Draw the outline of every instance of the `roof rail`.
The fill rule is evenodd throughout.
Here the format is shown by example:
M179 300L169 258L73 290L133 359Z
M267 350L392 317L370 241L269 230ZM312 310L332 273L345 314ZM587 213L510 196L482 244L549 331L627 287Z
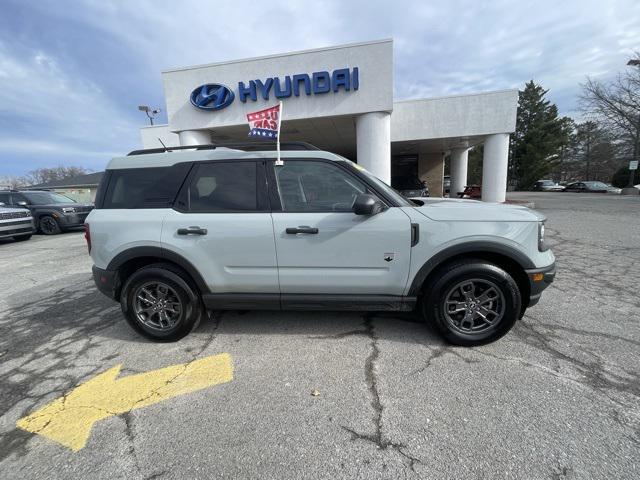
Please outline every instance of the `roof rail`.
M179 146L175 147L165 147L136 150L130 152L127 156L150 154L169 152L177 150L212 150L218 148L228 148L249 151L265 151L276 150L277 146L277 142L232 142L230 143L223 143ZM307 142L295 141L290 142L280 142L280 149L286 151L297 150L319 150L319 148Z

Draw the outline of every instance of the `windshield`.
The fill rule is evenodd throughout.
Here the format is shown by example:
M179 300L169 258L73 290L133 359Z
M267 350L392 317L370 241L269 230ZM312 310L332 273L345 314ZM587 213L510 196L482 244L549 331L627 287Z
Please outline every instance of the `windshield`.
M587 185L592 187L601 188L606 188L609 186L605 184L606 183L595 181L590 181L586 182L583 182Z
M376 177L366 170L362 166L355 163L343 157L340 157L345 161L352 165L356 169L362 173L366 178L389 197L393 199L399 206L414 206L414 204L412 203L394 189Z
M60 194L53 192L25 192L24 195L29 201L32 204L36 205L59 204L76 203L75 200Z
M544 180L540 182L542 185L553 186L556 184L553 181L549 180Z

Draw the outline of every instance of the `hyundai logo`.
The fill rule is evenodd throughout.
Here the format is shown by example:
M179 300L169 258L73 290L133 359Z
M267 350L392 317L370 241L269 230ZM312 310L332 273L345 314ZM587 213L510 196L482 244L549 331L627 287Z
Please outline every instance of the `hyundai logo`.
M219 110L229 106L233 101L236 95L227 86L219 84L205 84L193 90L190 97L191 102L195 107L206 110Z

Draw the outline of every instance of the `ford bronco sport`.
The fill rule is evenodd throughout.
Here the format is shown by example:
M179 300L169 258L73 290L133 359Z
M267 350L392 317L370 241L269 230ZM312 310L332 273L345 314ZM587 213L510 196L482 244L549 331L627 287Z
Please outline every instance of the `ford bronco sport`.
M87 217L86 236L93 263L93 276L98 289L120 303L126 320L139 333L157 341L175 341L190 332L208 311L236 309L395 311L416 311L425 320L432 323L448 341L461 345L477 345L495 340L507 333L526 309L537 303L544 288L555 278L554 256L544 242L544 217L528 208L461 200L427 199L419 207L350 160L305 144L283 144L282 165L276 165L271 145L198 146L136 151L110 162L97 192L96 207Z

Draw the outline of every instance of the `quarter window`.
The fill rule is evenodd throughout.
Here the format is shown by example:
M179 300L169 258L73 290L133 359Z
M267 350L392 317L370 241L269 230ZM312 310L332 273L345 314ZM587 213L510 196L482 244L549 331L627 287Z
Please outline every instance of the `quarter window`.
M188 205L187 209L191 212L231 212L258 211L257 190L257 163L237 161L235 162L218 162L198 165L187 192Z
M328 211L343 212L351 211L355 199L359 194L367 192L366 184L344 171L337 166L322 162L314 161L305 161L285 160L284 166L274 166L278 191L283 211L287 212L324 212Z

